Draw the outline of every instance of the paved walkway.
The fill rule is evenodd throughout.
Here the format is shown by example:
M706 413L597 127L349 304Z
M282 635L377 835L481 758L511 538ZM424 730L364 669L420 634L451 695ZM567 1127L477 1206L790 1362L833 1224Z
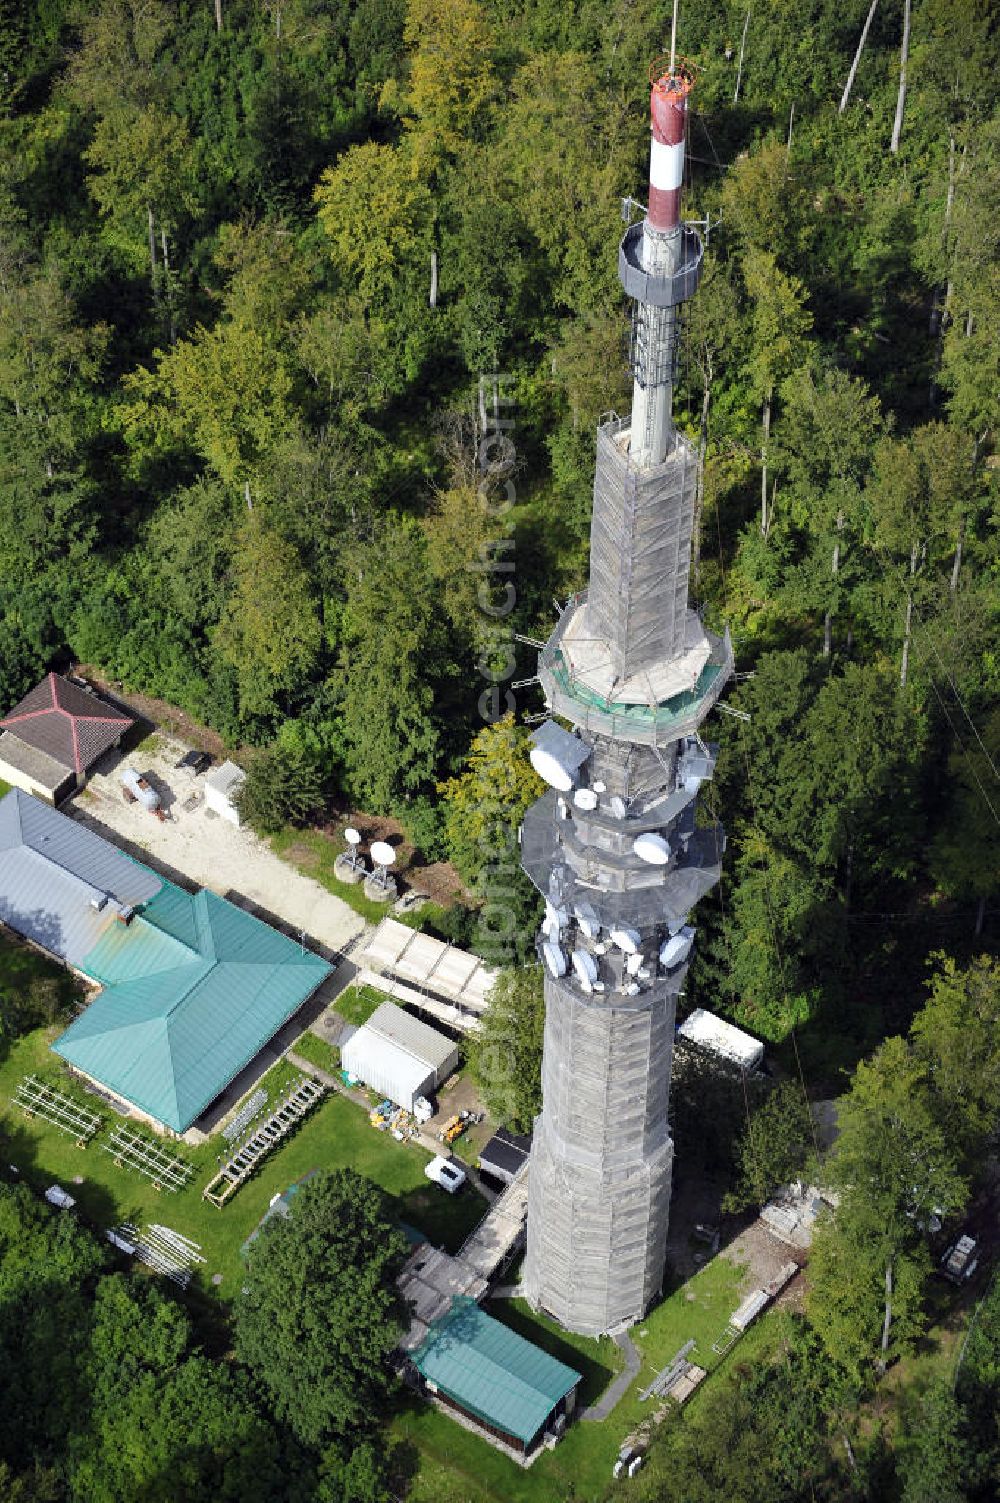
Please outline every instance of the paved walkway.
M641 1357L628 1331L622 1331L615 1334L612 1339L625 1355L625 1367L609 1385L599 1399L589 1406L580 1417L585 1421L603 1421L609 1416L620 1401L640 1371L641 1365Z

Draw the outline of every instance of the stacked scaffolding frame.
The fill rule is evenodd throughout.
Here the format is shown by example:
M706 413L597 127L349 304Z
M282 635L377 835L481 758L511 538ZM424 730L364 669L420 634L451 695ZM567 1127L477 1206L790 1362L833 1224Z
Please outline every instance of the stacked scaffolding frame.
M112 1155L119 1166L134 1170L149 1179L156 1188L175 1192L185 1187L194 1172L193 1166L178 1156L167 1152L149 1139L124 1125L117 1128L109 1141L101 1144L102 1149Z
M134 1255L150 1268L168 1278L182 1289L188 1288L194 1266L207 1262L199 1244L168 1227L158 1224L149 1224L141 1234L131 1223L125 1223L116 1230L116 1235L127 1239L135 1249Z
M47 1085L32 1074L23 1078L17 1088L12 1102L29 1116L38 1116L75 1139L79 1146L85 1146L100 1128L103 1119L97 1114L82 1107L71 1097Z
M203 1199L221 1209L254 1172L262 1159L304 1119L325 1094L325 1087L306 1077L302 1077L276 1109L232 1155L211 1179L203 1191Z

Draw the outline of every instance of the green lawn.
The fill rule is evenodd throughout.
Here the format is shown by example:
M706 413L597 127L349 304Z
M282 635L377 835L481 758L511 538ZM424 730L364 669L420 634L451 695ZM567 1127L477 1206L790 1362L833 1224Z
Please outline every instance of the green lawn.
M33 981L55 982L62 1002L68 1008L80 994L77 981L66 968L47 958L27 945L13 941L4 934L0 934L0 993L6 988L23 991ZM6 785L0 783L0 789L6 789Z
M159 1192L139 1174L120 1167L100 1146L120 1119L96 1098L73 1089L47 1047L59 1029L39 1030L14 1043L0 1065L0 1110L6 1159L18 1166L26 1178L41 1188L59 1180L77 1199L82 1213L102 1229L123 1221L164 1223L199 1243L208 1259L198 1278L210 1290L212 1274L222 1273L218 1295L231 1299L240 1284L240 1247L263 1216L272 1197L314 1168L351 1167L370 1177L390 1195L394 1215L424 1232L435 1243L455 1250L484 1212L483 1201L468 1187L455 1199L427 1180L422 1171L430 1156L414 1144L401 1144L370 1127L365 1112L344 1097L331 1094L221 1211L202 1200L203 1189L227 1144L218 1136L196 1150L177 1143L174 1150L197 1167L192 1183L179 1193ZM105 1125L83 1150L62 1132L11 1107L10 1099L22 1076L38 1072L105 1116ZM265 1081L273 1099L296 1070L282 1061ZM78 1174L84 1181L79 1187L72 1182Z
M393 1433L417 1448L420 1464L407 1503L565 1503L569 1498L593 1499L602 1497L610 1482L613 1464L623 1439L642 1420L651 1416L656 1400L640 1403L638 1394L691 1337L698 1342L691 1358L711 1371L721 1361L711 1349L739 1301L742 1272L723 1258L717 1258L683 1287L670 1294L632 1334L644 1357L641 1372L609 1419L602 1423L575 1421L554 1451L543 1453L527 1472L434 1408L412 1401L393 1421ZM621 1356L610 1341L595 1342L569 1334L531 1312L522 1302L494 1301L489 1312L584 1374L582 1401L584 1408L621 1366Z
M341 882L335 875L334 862L343 849L327 836L317 831L288 827L269 838L271 847L278 856L318 882L331 893L340 898L367 921L376 924L393 911L391 903L377 903L365 897L363 883L352 884ZM412 927L420 927L419 914L392 915Z
M295 1054L303 1058L315 1066L331 1074L337 1074L341 1067L339 1049L308 1030L301 1034L293 1046Z
M337 1013L348 1023L359 1026L365 1023L379 1006L388 999L386 995L369 986L353 987L347 988L338 995L333 1005Z
M2 779L0 779L0 798L11 790L11 785Z

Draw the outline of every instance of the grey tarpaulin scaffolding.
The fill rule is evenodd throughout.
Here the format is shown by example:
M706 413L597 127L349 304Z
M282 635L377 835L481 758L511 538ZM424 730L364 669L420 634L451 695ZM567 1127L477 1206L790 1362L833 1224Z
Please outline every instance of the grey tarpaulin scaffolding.
M539 949L546 966L542 1112L535 1123L531 1160L525 1288L529 1301L580 1334L600 1334L640 1318L659 1292L664 1268L673 1150L667 1119L676 1000L686 973L687 946L675 964L672 945L693 906L718 879L724 840L720 827L696 828L693 802L714 761L696 735L733 671L731 642L708 633L687 600L697 473L696 452L669 422L672 319L649 319L645 302L654 302L633 234L622 243L625 290L642 298L641 325L665 346L645 350L643 370L659 372L661 391L638 404L665 443L651 445L644 431L633 445L630 423L612 415L598 426L589 587L568 604L540 657L538 676L549 707L575 727L586 754L561 778L533 760L553 787L524 815L521 862L548 905ZM697 235L683 230L685 280L671 304L692 294L698 278Z

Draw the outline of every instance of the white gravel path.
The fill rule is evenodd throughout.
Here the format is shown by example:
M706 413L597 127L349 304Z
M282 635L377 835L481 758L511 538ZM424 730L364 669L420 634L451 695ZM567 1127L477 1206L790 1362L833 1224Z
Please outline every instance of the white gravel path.
M171 738L158 734L154 750L129 752L127 759L106 758L85 789L63 808L142 860L146 857L192 884L212 890L304 934L322 950L342 951L365 930L365 921L344 902L276 856L269 847L248 829L236 827L200 806L191 811L182 807L191 794L202 788L204 780L173 770L187 747ZM162 822L137 804L127 804L122 797L120 772L126 762L147 778L158 791L170 817Z

